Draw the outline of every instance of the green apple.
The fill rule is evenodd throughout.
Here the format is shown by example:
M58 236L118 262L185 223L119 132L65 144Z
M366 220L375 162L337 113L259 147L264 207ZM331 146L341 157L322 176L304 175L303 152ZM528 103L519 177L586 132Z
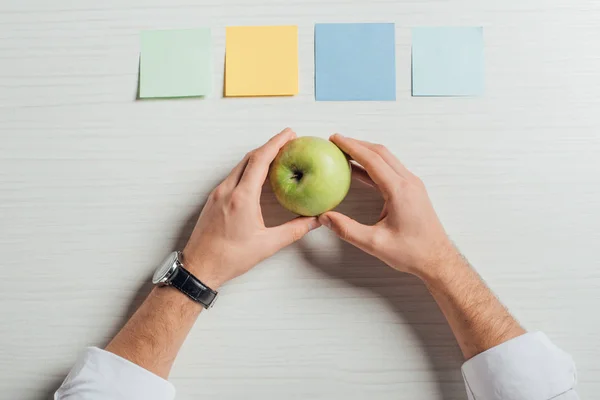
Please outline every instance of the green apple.
M288 210L303 216L314 216L319 215L336 207L346 196L350 187L351 179L351 167L345 154L334 144L327 140L315 137L299 137L285 144L281 149L270 167L269 177L272 188L279 203Z

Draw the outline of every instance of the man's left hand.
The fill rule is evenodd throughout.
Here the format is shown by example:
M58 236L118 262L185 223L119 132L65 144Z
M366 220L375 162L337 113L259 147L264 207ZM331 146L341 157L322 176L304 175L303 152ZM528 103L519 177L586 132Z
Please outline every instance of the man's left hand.
M184 264L189 271L214 290L226 282L247 272L258 263L301 238L310 231L320 226L316 217L300 217L279 226L267 228L264 223L260 205L261 190L268 174L269 167L281 148L297 136L289 127L272 138L264 145L248 153L220 185L212 191L189 240L183 252Z

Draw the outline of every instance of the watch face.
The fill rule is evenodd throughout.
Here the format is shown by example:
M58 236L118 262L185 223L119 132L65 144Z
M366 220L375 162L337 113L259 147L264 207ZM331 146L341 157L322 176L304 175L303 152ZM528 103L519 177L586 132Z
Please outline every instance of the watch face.
M152 280L154 284L165 283L169 280L168 279L176 269L176 263L178 256L177 252L174 252L169 255L157 269L154 274Z

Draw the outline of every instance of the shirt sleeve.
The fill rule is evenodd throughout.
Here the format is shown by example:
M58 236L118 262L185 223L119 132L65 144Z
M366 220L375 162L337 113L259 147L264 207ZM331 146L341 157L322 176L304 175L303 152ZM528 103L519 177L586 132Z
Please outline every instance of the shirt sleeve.
M172 384L147 370L131 362L112 353L91 346L81 355L61 386L54 395L54 400L173 400L175 396L175 390Z
M574 389L576 382L576 372L574 363L571 357L552 343L544 333L538 332L525 334L486 351L465 362L462 367L462 371L468 394L469 400L579 400L578 396Z

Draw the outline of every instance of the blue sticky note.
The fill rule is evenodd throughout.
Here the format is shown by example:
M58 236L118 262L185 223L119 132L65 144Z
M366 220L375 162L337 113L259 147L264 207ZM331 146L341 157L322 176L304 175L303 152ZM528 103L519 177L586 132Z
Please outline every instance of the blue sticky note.
M483 27L424 27L412 29L412 96L475 96L483 94L484 88L484 56Z
M355 100L372 101L382 100L387 101L396 100L395 48L395 27L393 23L354 23L330 24L315 24L315 97L317 101L351 101Z

